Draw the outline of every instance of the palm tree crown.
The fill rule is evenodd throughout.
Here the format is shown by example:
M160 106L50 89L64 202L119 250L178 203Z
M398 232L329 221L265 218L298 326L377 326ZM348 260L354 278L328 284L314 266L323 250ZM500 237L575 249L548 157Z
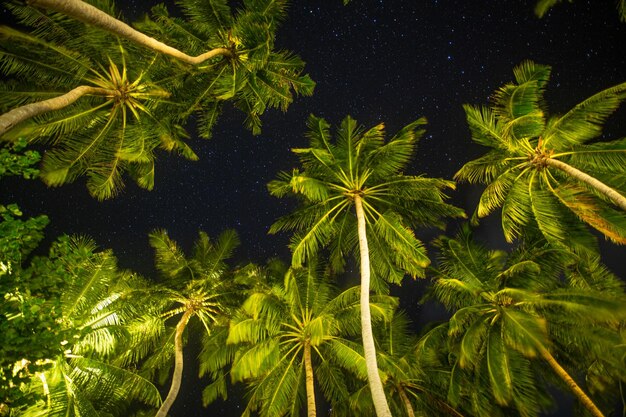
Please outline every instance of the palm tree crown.
M541 359L549 364L552 371L593 415L602 416L601 412L574 379L580 373L588 373L592 367L609 363L619 368L623 367L616 346L620 343L619 326L625 317L624 294L617 278L585 258L541 244L528 242L510 255L502 251L491 251L474 242L468 229L464 229L455 239L442 237L436 243L440 253L438 274L432 290L436 297L454 313L449 323L448 336L454 364L451 380L450 399L457 404L466 393L472 400L472 409L479 415L500 415L497 405L515 407L521 415L536 415L547 406L547 398L538 387L540 379L535 375L546 370L534 366L534 361ZM474 388L467 390L467 380L472 380L478 386L487 386L479 396Z
M568 245L581 251L595 247L594 239L582 222L592 226L614 242L626 244L626 174L623 168L626 164L626 138L603 143L597 141L603 123L626 96L626 82L605 90L580 103L564 115L547 118L542 104L544 89L550 74L550 67L526 61L514 69L516 83L507 84L496 91L491 107L464 106L473 141L491 148L485 155L464 165L455 175L456 179L489 184L482 195L475 213L475 218L486 216L498 208L502 208L502 225L507 242L517 238L527 226L538 228L546 239L555 245ZM621 210L616 209L612 204L619 206Z
M409 225L443 226L442 217L464 215L461 210L445 203L442 189L454 187L450 181L403 175L402 171L408 164L423 131L424 119L420 119L406 126L385 144L384 127L381 123L367 131L348 116L344 119L337 131L337 141L333 143L326 120L311 116L308 123L311 148L293 150L298 156L304 169L280 173L279 178L267 184L271 194L281 197L290 194L302 198L302 206L276 222L270 229L271 234L281 230L296 230L291 242L292 262L296 267L317 254L320 247L329 246L331 264L334 269L342 270L347 253L359 253L361 275L361 294L360 299L362 334L368 379L376 412L379 417L390 416L377 365L369 302L370 290L371 256L376 288L385 291L384 280L399 283L406 273L414 277L423 276L424 269L429 263L424 246L415 236ZM375 250L369 251L368 240Z
M370 253L376 276L398 284L406 273L414 277L423 277L424 269L430 262L422 244L407 226L444 226L443 218L449 216L464 216L462 211L444 202L443 188L455 188L451 181L402 174L412 157L426 121L422 118L405 127L385 144L384 137L384 125L380 124L367 131L349 116L343 120L337 132L337 141L333 143L327 121L312 115L308 121L310 148L292 149L302 164L303 170L295 169L291 172L281 172L277 179L267 184L271 194L280 197L291 195L299 197L302 202L302 207L273 223L269 233L293 229L296 233L291 241L294 265L300 265L318 252L319 248L326 246L330 247L331 265L337 270L343 270L346 254L358 253L357 220L353 209L357 198L362 202L368 228L368 237L376 249Z
M329 281L328 274L323 272L323 266L314 260L303 267L286 270L273 269L277 274L259 273L262 269L248 275L247 284L254 288L231 322L227 343L239 345L234 357L231 373L232 380L248 382L250 399L245 412L258 410L261 416L299 415L302 400L305 396L309 416L316 416L316 390L321 388L326 400L332 402L347 397L347 389L339 368L341 364L350 363L351 368L360 364L361 376L365 376L362 356L355 355L351 345L344 337L359 333L359 289L355 287L339 292ZM377 300L373 305L377 317L387 317L398 302L391 297L385 296Z
M188 257L164 230L155 230L150 235L150 243L155 251L155 262L162 279L159 285L147 292L145 309L145 313L140 320L136 320L132 329L134 342L118 359L121 364L141 363L144 374L150 376L159 371L162 383L168 376L174 358L174 370L169 392L156 416L165 417L175 400L181 385L184 360L183 352L184 334L191 321L198 321L204 330L203 337L210 335L214 328L227 324L231 313L237 305L239 299L237 287L230 275L229 267L226 262L232 255L239 242L237 234L232 230L225 231L213 242L206 233L200 232L193 248L192 255ZM177 317L176 326L169 326L168 320Z
M260 116L268 109L275 108L285 111L293 100L295 94L312 95L315 84L308 75L303 74L304 62L292 52L275 49L276 31L286 16L287 0L257 0L244 2L244 7L233 12L227 0L185 0L179 2L184 19L171 16L163 4L152 8L152 19L147 19L135 25L141 30L193 54L200 54L208 49L222 51L210 60L194 66L183 65L179 81L181 89L177 92L177 98L186 103L182 116L186 117L193 113L199 116L198 128L201 137L210 137L212 128L221 112L221 104L225 99L233 102L234 106L246 114L245 124L255 135L261 132Z
M128 43L56 13L47 14L30 7L8 5L23 25L33 28L29 34L7 27L0 27L0 35L4 39L0 53L3 62L1 70L9 79L0 85L3 111L13 109L1 116L0 130L3 140L15 140L22 137L32 142L39 141L53 146L43 158L41 176L48 185L55 186L70 182L83 175L87 176L87 186L91 194L101 200L114 196L123 186L122 174L128 172L140 187L151 189L154 183L154 162L156 149L175 150L191 160L198 158L182 140L187 136L168 114L176 113L169 102L170 84L160 81L173 73L154 53L144 53ZM111 2L103 1L100 5L109 13L116 13Z

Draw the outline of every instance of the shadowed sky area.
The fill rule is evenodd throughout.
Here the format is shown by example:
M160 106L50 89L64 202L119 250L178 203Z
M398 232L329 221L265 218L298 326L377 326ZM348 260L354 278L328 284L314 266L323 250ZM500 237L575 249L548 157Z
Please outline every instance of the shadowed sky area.
M263 115L263 133L255 137L242 127L244 116L227 105L210 141L192 138L190 144L201 159L195 163L162 152L157 162L154 191L139 190L130 180L119 197L100 203L90 198L83 182L48 190L42 183L8 179L0 184L2 202L16 202L27 215L47 214L51 220L47 236L76 233L92 236L101 247L112 247L122 266L150 276L153 272L153 257L146 234L154 228L165 228L173 238L189 248L200 228L213 237L228 227L238 230L242 243L237 260L261 262L274 255L288 260L287 235L267 236L269 225L292 208L291 202L270 197L265 186L281 170L290 170L298 164L289 149L304 146L305 121L310 113L326 118L335 127L348 114L368 128L385 121L388 137L407 124L424 115L428 120L427 131L419 145L415 160L406 174L450 178L463 164L485 152L484 148L472 144L461 104L484 104L495 89L513 79L512 68L525 59L552 66L552 76L545 96L550 113L562 113L596 92L626 80L626 23L620 23L614 1L598 0L560 4L540 21L533 13L534 2L519 0L354 0L344 7L341 0L293 0L277 38L278 47L295 51L306 63L306 71L318 83L313 97L297 98L286 113L271 111ZM188 367L180 396L171 412L172 416L200 415L200 389L193 367ZM408 283L403 288L402 306L412 312L415 320L422 323L437 314L416 306L422 284ZM626 277L625 248L602 243L604 260L616 274ZM451 195L452 201L472 214L481 188L462 185ZM477 234L491 247L503 245L497 215L484 221ZM626 136L626 109L622 108L606 123L605 138ZM128 22L138 18L156 2L128 0L118 2ZM210 408L224 417L241 414L236 408L240 401L235 398ZM419 232L427 241L439 232Z

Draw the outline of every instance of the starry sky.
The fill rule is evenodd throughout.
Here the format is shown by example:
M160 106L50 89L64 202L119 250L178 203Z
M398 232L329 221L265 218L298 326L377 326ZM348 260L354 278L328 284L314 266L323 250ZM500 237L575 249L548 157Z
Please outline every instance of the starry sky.
M115 199L100 203L90 198L82 181L55 189L48 189L41 183L7 180L0 184L3 201L17 202L27 215L47 214L52 221L46 232L51 238L65 232L92 236L100 246L113 248L122 266L149 276L153 273L153 258L146 234L155 228L167 228L170 235L188 249L201 229L213 236L228 228L235 228L243 241L236 260L262 262L272 256L288 260L287 235L267 236L269 225L293 207L291 202L270 197L265 186L278 172L298 166L289 149L305 145L305 122L310 113L326 118L334 127L348 114L367 127L385 121L389 137L406 124L424 115L429 121L409 173L449 178L465 163L486 151L471 142L461 104L485 104L495 88L513 79L512 68L527 58L554 68L546 94L549 112L562 113L596 92L626 80L626 23L619 22L614 0L578 0L555 7L542 21L533 14L533 0L354 0L344 7L341 0L293 0L277 39L278 47L294 51L307 63L306 71L318 83L313 97L298 97L286 113L272 111L263 115L263 134L254 137L242 127L244 115L227 106L210 141L193 138L189 142L201 159L193 163L165 153L158 158L155 189L149 193L128 181L125 191ZM199 406L201 389L194 375L186 375L183 393L170 413L174 416L192 415ZM417 322L427 321L433 313L416 307L421 284L408 283L403 292L402 306L413 312ZM472 212L480 194L480 188L462 185L451 196L454 203ZM603 243L604 260L613 271L626 278L626 267L618 258L625 248ZM497 218L488 218L479 229L479 236L493 247L503 245ZM118 1L128 22L140 17L154 2L143 0ZM605 137L618 138L626 133L626 112L623 107L606 124ZM211 407L215 411L236 410L237 400ZM419 234L428 240L436 234L428 231Z

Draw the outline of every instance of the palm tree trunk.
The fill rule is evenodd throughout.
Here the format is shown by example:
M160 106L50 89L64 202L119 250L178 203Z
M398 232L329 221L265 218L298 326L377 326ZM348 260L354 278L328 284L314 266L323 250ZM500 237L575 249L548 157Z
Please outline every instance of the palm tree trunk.
M175 340L175 367L169 392L155 416L156 417L166 417L176 398L182 382L183 362L183 353L182 336L186 326L193 313L193 309L188 308L183 315L176 327Z
M27 3L33 6L38 6L61 13L88 24L99 28L163 54L168 55L193 65L201 63L207 60L220 55L230 57L234 56L228 48L216 48L212 50L195 57L190 56L179 50L161 42L140 32L123 22L114 18L93 6L78 0L28 0Z
M607 197L623 210L626 211L626 198L614 189L610 187L593 177L559 160L552 158L546 158L545 163L550 166L560 170L566 173L572 177L589 185Z
M42 101L21 106L1 115L0 116L0 137L16 125L28 119L47 112L61 109L71 104L83 96L87 94L114 97L119 94L117 91L102 88L87 86L79 86L60 96Z
M362 335L368 380L369 385L377 417L391 417L391 413L385 396L377 365L376 352L371 323L371 316L369 299L370 285L370 271L369 252L366 233L365 217L360 195L355 195L354 200L356 211L358 226L359 245L360 253L361 287L360 292L360 307Z
M596 417L604 417L603 413L601 412L593 402L578 385L568 373L560 365L547 349L541 349L541 355L548 363L559 377L563 380L570 389L585 408L590 411L591 414Z
M410 401L406 393L406 392L402 386L400 386L398 391L402 402L404 405L408 417L415 417L415 414Z
M312 363L311 354L311 348L310 341L306 339L304 346L304 357L305 373L306 385L307 407L307 413L308 417L316 417L316 408L314 388L314 380Z

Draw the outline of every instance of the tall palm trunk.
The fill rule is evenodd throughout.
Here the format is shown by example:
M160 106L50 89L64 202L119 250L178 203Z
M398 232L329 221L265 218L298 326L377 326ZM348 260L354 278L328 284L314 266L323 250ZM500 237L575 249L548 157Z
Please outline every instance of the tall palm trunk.
M399 395L404 406L408 417L415 417L415 414L411 404L410 400L407 395L405 389L401 385L398 389Z
M61 13L88 24L97 27L160 53L168 55L193 65L201 63L207 60L220 55L230 57L234 56L228 48L216 48L212 50L195 57L190 56L179 50L161 42L140 32L123 22L114 18L106 13L80 0L26 0L31 6L38 6Z
M42 101L34 103L27 104L11 110L8 112L0 115L0 136L4 135L7 131L11 129L16 125L28 119L47 112L61 109L73 103L84 95L97 95L113 97L119 95L119 91L95 87L87 86L79 86L60 96Z
M555 372L566 384L585 408L590 411L591 414L596 417L604 417L603 413L601 412L593 402L578 385L568 373L560 365L547 349L542 349L540 353L542 357L552 368Z
M311 349L310 340L306 340L304 344L304 355L305 375L306 385L307 407L307 413L308 417L316 417L316 408L314 388L314 379L312 363L311 354Z
M589 185L607 197L626 212L626 198L614 189L610 187L593 177L559 160L552 158L546 158L545 163L550 166L560 170L566 173L572 177Z
M360 310L361 318L362 336L368 380L369 385L377 417L391 417L391 413L385 396L377 365L376 352L372 330L369 298L370 286L370 271L369 252L366 234L366 227L364 211L362 205L362 201L360 195L355 195L354 200L357 218L360 255L361 284L360 295Z
M176 327L175 340L175 367L169 392L155 416L156 417L166 417L177 396L182 382L183 362L183 350L182 337L187 324L193 313L193 309L188 308L183 315Z

